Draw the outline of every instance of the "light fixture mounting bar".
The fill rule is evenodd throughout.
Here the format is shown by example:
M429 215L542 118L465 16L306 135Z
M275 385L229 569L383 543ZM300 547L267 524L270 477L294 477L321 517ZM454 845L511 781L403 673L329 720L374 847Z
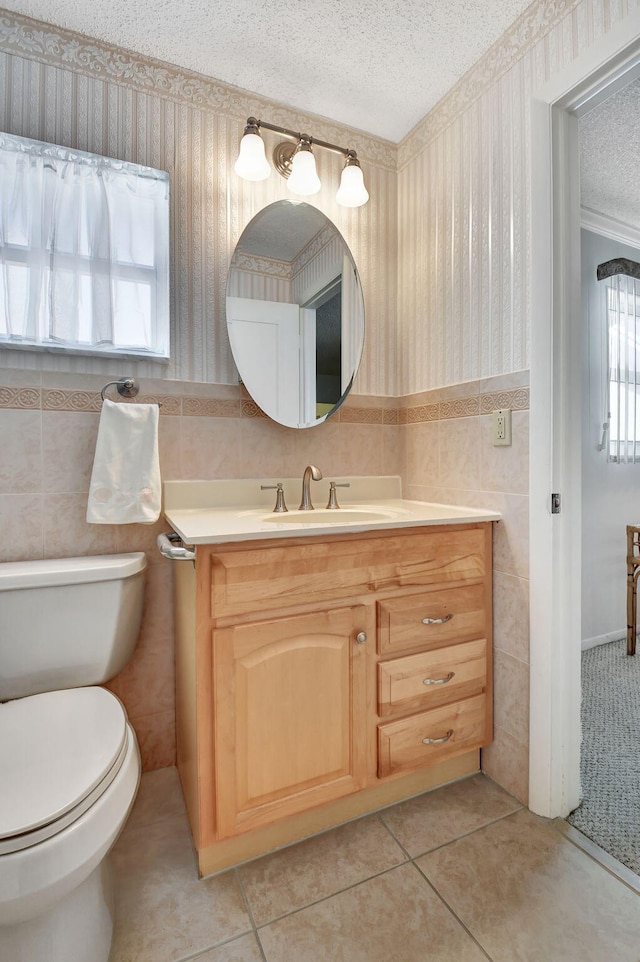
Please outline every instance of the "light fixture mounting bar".
M356 152L351 149L320 140L305 134L265 122L254 117L248 117L247 126L252 126L261 127L266 129L292 138L297 141L304 139L308 139L311 144L328 149L347 157L356 157Z

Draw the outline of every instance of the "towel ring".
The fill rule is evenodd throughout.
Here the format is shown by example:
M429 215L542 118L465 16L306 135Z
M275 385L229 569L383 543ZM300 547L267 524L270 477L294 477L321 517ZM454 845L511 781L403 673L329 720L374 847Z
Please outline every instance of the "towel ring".
M105 398L105 393L109 387L115 385L117 388L119 394L124 397L131 398L136 396L139 392L139 386L134 378L123 377L108 383L101 389L101 397L104 402Z

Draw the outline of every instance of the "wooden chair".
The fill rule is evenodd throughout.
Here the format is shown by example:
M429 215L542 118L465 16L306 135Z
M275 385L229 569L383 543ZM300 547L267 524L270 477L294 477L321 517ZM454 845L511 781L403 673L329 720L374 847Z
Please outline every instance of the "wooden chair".
M637 585L640 574L640 526L626 525L627 539L627 655L635 655L636 651L637 629Z

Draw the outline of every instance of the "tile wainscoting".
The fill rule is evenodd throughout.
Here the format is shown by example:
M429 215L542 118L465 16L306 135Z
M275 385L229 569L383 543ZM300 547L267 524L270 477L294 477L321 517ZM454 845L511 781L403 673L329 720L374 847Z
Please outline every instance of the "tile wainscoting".
M401 474L407 497L497 508L505 517L495 531L496 742L485 754L485 769L521 800L526 800L527 776L528 636L528 528L528 376L523 372L401 398L352 395L332 419L313 430L294 431L267 420L239 386L143 380L137 401L162 402L159 435L162 476L164 480L296 476L308 462L318 463L325 476ZM111 526L86 524L85 511L101 404L100 391L106 378L94 376L11 371L0 374L0 521L3 532L0 561L145 550L149 562L145 611L140 642L131 663L109 686L123 701L138 735L145 771L173 764L175 755L174 702L174 649L171 565L158 554L154 541L166 524ZM497 407L512 407L514 443L510 449L490 446L490 411Z

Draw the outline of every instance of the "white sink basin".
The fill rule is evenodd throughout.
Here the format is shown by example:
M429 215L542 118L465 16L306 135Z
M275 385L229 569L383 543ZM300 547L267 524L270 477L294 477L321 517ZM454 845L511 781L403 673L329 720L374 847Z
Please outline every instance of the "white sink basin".
M387 521L394 517L394 513L387 513L362 509L355 509L341 508L339 509L315 509L307 511L296 511L284 513L273 513L262 518L262 521L271 523L301 525L325 524L329 523L340 525L350 523L370 523Z

